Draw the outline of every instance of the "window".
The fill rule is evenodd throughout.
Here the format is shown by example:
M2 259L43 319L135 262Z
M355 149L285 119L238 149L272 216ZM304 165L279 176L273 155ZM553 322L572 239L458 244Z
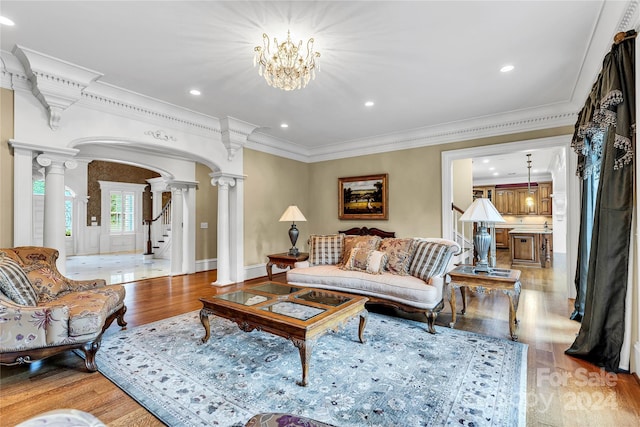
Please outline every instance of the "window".
M119 191L110 191L110 230L112 234L121 233L129 233L134 232L135 216L134 212L135 200L135 196L133 192Z

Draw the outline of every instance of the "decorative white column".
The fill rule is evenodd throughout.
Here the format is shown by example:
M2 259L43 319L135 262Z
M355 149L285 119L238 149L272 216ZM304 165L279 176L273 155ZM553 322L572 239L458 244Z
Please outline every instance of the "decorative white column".
M72 169L76 167L77 163L65 156L46 153L38 155L36 159L37 163L45 168L44 222L43 243L44 247L51 247L59 250L59 259L63 260L58 264L58 268L63 275L66 271L65 264L66 254L65 231L65 183L64 181L65 169Z
M219 174L214 174L211 181L211 185L218 186L218 212L217 235L218 239L217 244L217 280L211 284L219 287L234 283L231 279L230 270L230 222L229 199L229 188L235 186L236 182L235 177Z
M33 168L33 152L31 148L23 147L12 140L10 143L14 150L14 227L13 246L27 246L33 244L33 182L32 178Z
M244 196L243 192L244 186L244 177L235 177L236 181L236 186L230 190L230 230L231 234L230 239L230 278L235 283L245 281L244 257Z
M184 274L183 267L183 188L180 186L174 186L173 184L169 184L172 194L171 238L171 249L170 272L171 276Z
M196 256L195 252L196 232L196 193L197 183L190 183L185 185L183 193L183 267L182 269L185 274L192 274L196 272Z

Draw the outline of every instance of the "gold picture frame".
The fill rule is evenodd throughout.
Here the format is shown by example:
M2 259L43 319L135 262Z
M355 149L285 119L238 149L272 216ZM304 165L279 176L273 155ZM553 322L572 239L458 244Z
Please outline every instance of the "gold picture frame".
M363 176L338 178L338 204L339 208L338 217L342 220L388 220L388 174L378 174Z

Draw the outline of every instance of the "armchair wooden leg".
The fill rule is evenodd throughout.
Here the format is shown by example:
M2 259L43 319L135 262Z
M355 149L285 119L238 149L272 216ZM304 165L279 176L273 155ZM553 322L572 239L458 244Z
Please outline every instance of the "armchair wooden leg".
M439 312L444 308L444 300L441 300L438 304L434 309L428 311L426 314L428 322L428 332L432 334L436 334L435 326L435 322Z
M85 364L88 371L93 372L97 371L97 366L95 362L95 356L100 347L102 335L100 335L96 340L85 343L81 348L81 349L85 356Z
M127 310L127 309L126 305L123 305L123 306L118 312L116 320L117 320L117 324L123 329L126 329L127 323L124 319L124 316Z

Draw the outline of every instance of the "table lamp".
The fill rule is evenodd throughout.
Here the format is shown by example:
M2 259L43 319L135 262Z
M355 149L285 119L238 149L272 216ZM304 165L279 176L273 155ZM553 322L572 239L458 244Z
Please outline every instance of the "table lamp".
M474 239L474 245L478 254L478 258L473 272L491 272L488 261L488 253L491 242L491 236L487 231L487 223L506 222L489 199L483 198L477 198L467 209L459 219L460 222L475 222L479 223Z
M292 246L287 253L290 255L296 256L299 254L299 250L295 246L298 238L299 232L296 226L295 222L306 221L306 219L298 207L294 205L290 205L285 211L280 218L279 222L286 222L291 221L292 223L291 227L288 232L289 236Z

